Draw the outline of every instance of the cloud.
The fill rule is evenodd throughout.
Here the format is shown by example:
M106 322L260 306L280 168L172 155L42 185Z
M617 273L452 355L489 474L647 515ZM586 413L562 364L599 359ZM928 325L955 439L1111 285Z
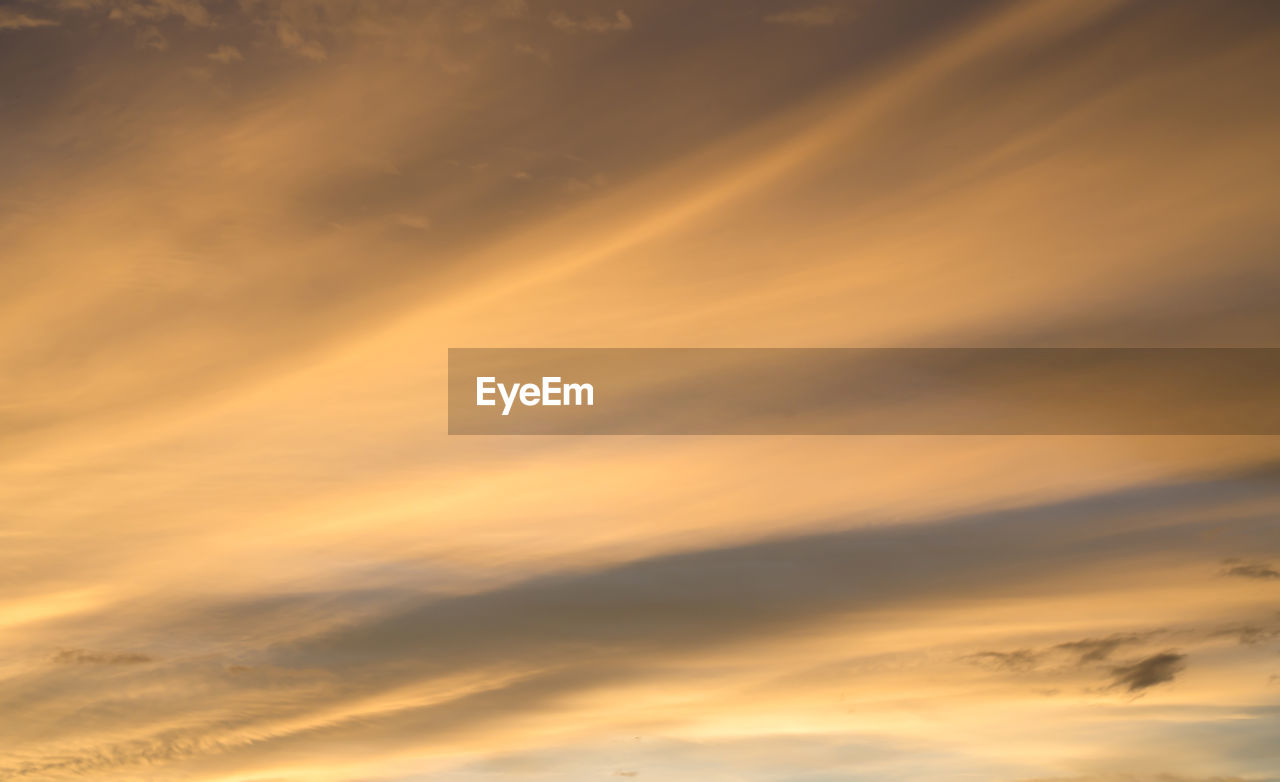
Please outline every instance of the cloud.
M164 34L155 25L147 25L138 29L135 39L135 45L139 48L152 49L158 51L165 51L169 49L170 43Z
M597 16L588 16L577 20L561 12L552 13L549 18L550 23L557 29L569 33L576 33L581 32L597 34L629 31L632 27L632 20L623 10L617 10L612 18Z
M1041 656L1029 649L1022 649L1010 652L984 651L969 655L962 659L993 670L1020 671L1028 671L1034 669Z
M1113 680L1110 686L1126 688L1129 692L1137 692L1162 683L1172 682L1177 674L1184 670L1186 655L1171 651L1167 651L1143 659L1131 665L1119 666L1112 669Z
M1119 665L1105 665L1121 648L1146 644L1157 638L1172 639L1193 643L1203 643L1230 637L1243 646L1256 646L1280 636L1280 630L1253 625L1235 625L1211 628L1191 626L1181 628L1122 634L1060 643L1038 649L1023 648L1010 651L987 650L963 656L959 660L993 671L1043 675L1063 674L1083 670L1106 670L1110 688L1124 685L1133 691L1172 679L1179 670L1185 655L1168 652L1145 657Z
M945 582L955 590L977 590L1079 565L1083 551L1099 561L1148 548L1157 538L1165 551L1192 545L1200 526L1140 528L1145 515L1179 501L1193 505L1207 501L1215 493L1208 484L1142 489L1051 506L980 515L926 526L862 529L833 534L779 539L638 561L604 571L535 580L492 592L437 602L305 642L291 649L279 663L310 665L323 659L353 664L397 649L410 650L432 639L434 666L452 661L469 665L514 646L537 658L534 646L549 641L605 650L615 643L688 646L853 609L915 599ZM437 638L434 628L449 626L455 630L449 639ZM1005 658L1017 664L1021 656Z
M307 59L318 62L327 59L327 52L323 46L316 41L305 39L293 24L283 20L276 21L275 29L278 40L285 48Z
M1098 662L1108 659L1112 653L1122 646L1138 643L1151 635L1131 635L1115 635L1100 639L1087 639L1059 644L1053 648L1079 654L1078 663L1082 665L1093 662Z
M1238 550L1249 538L1270 532L1249 519L1227 524L1210 512L1202 523L1152 524L1171 507L1185 513L1271 486L1265 481L1232 482L1149 487L1061 503L946 519L928 524L865 528L782 538L650 557L589 571L561 572L466 595L390 596L347 606L339 594L323 613L348 618L325 629L278 642L218 664L173 663L173 677L184 673L193 686L213 686L238 702L247 692L278 697L229 721L174 730L165 726L184 710L179 698L152 707L155 729L150 738L102 747L101 759L81 754L65 762L124 766L162 751L178 758L201 755L206 744L250 767L269 758L338 740L388 748L408 745L427 731L438 737L492 731L512 720L552 714L572 696L637 681L665 662L743 642L770 638L867 613L1003 594L1053 578L1068 578L1085 565L1096 571L1151 550L1202 554L1206 528L1215 530L1217 544ZM358 706L410 685L475 679L500 673L498 681L424 704L372 713ZM1114 684L1136 691L1167 680L1179 670L1184 656L1167 652L1112 671ZM277 597L228 605L216 612L240 633L252 626L245 617L269 617L283 608ZM210 611L187 605L184 613L208 618ZM81 690L79 698L111 698L111 694ZM1088 640L1089 651L1108 644ZM352 719L333 718L355 708Z
M1247 646L1262 644L1280 636L1280 629L1263 627L1254 625L1239 625L1219 629L1206 634L1210 638L1219 638L1223 637L1234 638L1240 645Z
M35 17L11 8L0 7L0 30L11 30L26 29L59 25L57 21L39 17Z
M1244 563L1236 564L1239 560L1225 560L1223 564L1231 566L1223 574L1230 576L1244 578L1265 580L1280 579L1280 572L1268 564L1260 563Z
M806 8L775 13L764 17L766 22L774 24L782 24L806 27L830 26L836 23L842 16L842 10L832 5L817 5Z
M1023 648L1011 651L988 650L964 656L961 660L992 670L1024 673L1039 670L1066 670L1085 667L1105 661L1118 649L1124 646L1142 642L1156 633L1119 634L1102 638L1091 638L1061 643L1040 649Z
M227 64L243 60L243 55L237 47L224 44L219 46L216 50L208 55L209 59L220 63Z
M108 15L110 19L130 23L137 21L156 22L176 17L192 27L205 27L211 24L212 20L205 6L196 0L127 0L112 5Z
M53 658L54 662L62 664L119 665L132 665L152 662L153 658L145 654L135 653L107 652L78 649L68 649L60 652Z
M545 48L535 46L525 43L520 43L515 45L514 50L519 54L532 57L544 63L549 63L551 58L549 51Z

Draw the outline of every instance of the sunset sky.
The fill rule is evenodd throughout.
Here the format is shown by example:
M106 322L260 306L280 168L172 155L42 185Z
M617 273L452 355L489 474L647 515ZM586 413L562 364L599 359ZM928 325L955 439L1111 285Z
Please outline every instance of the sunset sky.
M1256 436L789 436L451 437L446 434L447 349L473 347L1280 347L1280 4L1269 1L696 0L0 0L0 780L195 782L1257 782L1280 780L1280 438Z

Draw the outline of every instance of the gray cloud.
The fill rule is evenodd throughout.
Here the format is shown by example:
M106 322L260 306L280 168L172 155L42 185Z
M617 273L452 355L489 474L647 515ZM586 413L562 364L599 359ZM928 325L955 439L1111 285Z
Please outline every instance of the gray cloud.
M1143 659L1131 665L1118 666L1112 669L1113 680L1110 687L1123 687L1130 692L1137 692L1162 683L1171 682L1185 667L1186 655L1172 651L1166 651Z
M360 611L343 610L340 594L324 598L344 620L336 627L238 653L233 672L223 663L174 662L165 675L194 677L213 699L262 704L215 725L170 728L189 705L171 698L148 704L155 734L135 745L95 748L91 754L59 760L91 769L173 757L213 765L204 748L218 746L218 769L323 743L394 747L432 736L479 730L527 715L549 713L571 693L644 676L657 661L678 654L796 631L857 612L947 600L976 600L1017 591L1051 594L1084 566L1097 572L1152 551L1192 559L1256 546L1273 534L1270 515L1233 514L1228 522L1215 509L1246 500L1274 499L1280 487L1274 468L1217 480L1153 485L1063 502L922 523L761 540L753 543L655 557L588 572L561 573L462 596L362 595ZM513 669L528 672L501 686L437 703L310 728L276 731L275 726L402 686L469 673ZM1170 679L1181 669L1182 655L1166 653L1112 669L1113 685L1138 691ZM223 605L218 611L233 625L235 616L269 617L288 608L276 597ZM1103 659L1130 636L1072 641L1056 653ZM88 681L48 683L75 694L78 711L111 697ZM142 684L150 674L140 666L121 669ZM8 699L35 700L34 684ZM207 615L197 606L184 606L185 615ZM272 735L247 744L237 736ZM1181 521L1166 521L1175 508Z
M1200 523L1157 524L1150 518L1162 508L1214 505L1215 499L1249 486L1269 493L1275 480L1267 473L1245 483L1229 481L1146 487L1057 504L906 527L864 528L840 533L780 539L645 560L594 573L548 577L488 593L432 602L419 608L320 637L281 651L284 659L308 665L319 659L353 665L397 649L429 648L432 667L500 656L504 643L491 643L497 636L529 652L553 638L556 647L580 646L602 653L622 645L656 648L697 644L860 607L920 598L942 585L973 594L1002 589L1015 580L1033 582L1049 572L1071 572L1086 560L1105 561L1157 547L1193 556L1203 542L1197 537ZM1271 535L1267 518L1235 521L1235 535ZM1224 533L1217 540L1229 547L1233 535ZM1091 644L1124 643L1124 637ZM439 637L443 626L451 629L448 639Z
M112 652L96 651L79 649L61 650L52 660L57 663L66 664L126 665L131 665L152 662L153 658L147 655L139 653Z
M1139 634L1119 634L1101 638L1090 638L1062 643L1039 649L1026 648L1009 651L987 650L964 656L961 660L991 670L1023 673L1042 670L1064 670L1087 667L1108 660L1115 651L1125 646L1141 643L1159 632L1148 632Z
M1230 566L1225 570L1225 575L1244 578L1268 580L1273 579L1280 579L1280 572L1268 564L1260 563L1247 563L1235 564L1239 560L1228 560L1223 563Z
M1078 654L1078 664L1084 664L1103 661L1107 659L1118 649L1126 645L1136 644L1148 638L1151 634L1140 635L1134 634L1127 635L1115 635L1099 639L1088 639L1060 644L1053 648Z
M1028 671L1034 669L1040 660L1041 655L1029 649L1021 649L1010 652L990 651L983 651L961 658L964 660L992 670L1013 671Z
M1240 645L1250 646L1264 643L1280 636L1280 629L1249 624L1221 628L1207 633L1208 637L1213 638L1228 637L1236 639Z

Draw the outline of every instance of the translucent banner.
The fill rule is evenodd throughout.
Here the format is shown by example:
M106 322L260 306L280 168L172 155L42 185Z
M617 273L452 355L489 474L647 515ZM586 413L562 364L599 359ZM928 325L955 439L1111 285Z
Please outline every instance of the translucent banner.
M450 349L449 354L449 433L460 435L736 435L839 435L1210 434L1231 435L1280 434L1280 348L1181 348L823 349Z

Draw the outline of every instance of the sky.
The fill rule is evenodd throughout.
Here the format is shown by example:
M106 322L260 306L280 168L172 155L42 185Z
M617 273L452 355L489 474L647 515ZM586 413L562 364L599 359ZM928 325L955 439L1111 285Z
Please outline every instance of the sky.
M629 779L686 782L1265 782L1280 774L1280 442L1264 436L450 437L445 433L448 347L1278 347L1280 7L1271 2L656 0L0 0L0 780L260 782L459 782Z

